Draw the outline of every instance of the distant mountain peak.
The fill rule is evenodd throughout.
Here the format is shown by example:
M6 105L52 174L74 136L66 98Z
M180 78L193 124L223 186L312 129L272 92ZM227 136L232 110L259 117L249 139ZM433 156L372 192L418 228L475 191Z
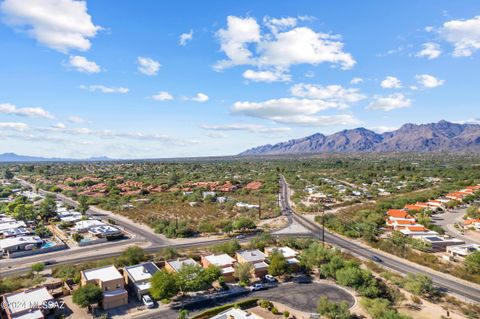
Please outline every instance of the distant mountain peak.
M316 133L306 137L279 143L260 146L244 151L238 155L261 155L284 154L341 153L376 152L424 152L447 151L463 151L480 152L480 125L472 124L459 124L442 120L436 123L418 124L406 123L396 130L379 134L363 127L352 129L346 129L326 136L320 133Z

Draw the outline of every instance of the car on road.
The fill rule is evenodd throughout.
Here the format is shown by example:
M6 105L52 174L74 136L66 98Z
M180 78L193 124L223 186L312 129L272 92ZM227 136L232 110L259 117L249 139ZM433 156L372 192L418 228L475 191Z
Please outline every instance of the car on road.
M258 291L264 289L264 285L260 283L255 283L257 284L254 284L248 287L249 290L252 291Z
M44 262L44 265L52 265L56 263L56 260L48 260Z
M372 257L371 255L371 260L375 262L381 263L382 261L383 260L379 257L375 255L373 255Z
M147 294L147 295L142 296L142 301L144 305L148 308L153 308L155 304L154 303L151 297Z
M234 238L239 239L244 239L247 237L245 235L241 234L239 235L238 235Z
M268 274L264 276L264 280L267 282L275 282L277 281L276 278L271 275Z

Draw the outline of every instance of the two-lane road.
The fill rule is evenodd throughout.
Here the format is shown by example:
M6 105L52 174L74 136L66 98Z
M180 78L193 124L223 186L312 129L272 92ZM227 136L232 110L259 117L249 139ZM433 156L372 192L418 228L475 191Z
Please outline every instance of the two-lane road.
M385 253L377 251L372 248L368 248L329 232L325 231L325 241L334 245L357 256L370 260L372 256L379 256L382 260L382 266L393 270L402 274L412 273L417 274L425 274L429 276L438 287L456 295L470 300L476 302L480 302L480 290L477 285L465 283L462 279L456 280L450 276L438 272L419 265L415 265L411 262L405 261L395 257L391 257ZM312 232L315 237L321 238L322 234L322 227L308 219L296 213L290 205L288 185L282 175L281 179L282 187L282 206L287 213L291 214L294 222L298 223Z

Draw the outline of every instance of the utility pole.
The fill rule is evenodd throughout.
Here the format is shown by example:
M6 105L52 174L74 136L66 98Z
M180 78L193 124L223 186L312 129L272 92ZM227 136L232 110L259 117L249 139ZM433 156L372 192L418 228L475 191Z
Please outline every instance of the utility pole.
M325 234L324 219L324 210L322 210L322 246L324 249L325 245Z
M258 200L258 207L259 205L258 210L258 216L260 220L261 218L261 196L259 193Z

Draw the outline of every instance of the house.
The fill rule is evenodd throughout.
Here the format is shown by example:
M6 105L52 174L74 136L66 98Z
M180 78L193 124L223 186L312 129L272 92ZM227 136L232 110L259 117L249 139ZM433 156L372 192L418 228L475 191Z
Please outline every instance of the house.
M220 255L210 255L201 257L201 263L204 268L211 266L209 265L214 265L220 268L223 276L226 282L232 282L235 280L234 275L234 265L236 260L227 254L222 254Z
M105 310L128 304L128 294L124 287L124 278L114 265L103 267L81 271L81 285L83 286L87 284L93 284L101 288L103 292L103 299L101 303L102 308Z
M170 272L179 272L183 266L188 265L194 265L200 267L200 266L196 261L191 258L187 258L183 259L179 259L171 260L165 262L165 269Z
M80 212L73 211L69 211L65 210L66 211L57 211L57 215L59 219L63 222L69 223L73 223L81 220L83 216L82 215Z
M238 308L231 308L229 309L224 311L212 317L209 318L211 319L262 319L264 318L257 315Z
M10 293L3 295L3 300L2 307L8 319L41 319L48 315L53 307L54 298L44 286L40 288L36 288L19 292Z
M261 183L263 182L257 181L253 181L249 183L245 186L245 189L252 190L257 190L261 188L263 184Z
M22 228L22 227L25 228L26 226L25 222L23 221L10 220L0 224L0 234L4 235L3 234L3 233L8 232L13 229Z
M246 263L251 263L254 269L254 273L255 277L259 278L265 276L268 272L268 265L265 261L266 257L264 253L257 249L253 250L242 250L236 252L236 256L237 262L241 264Z
M287 246L283 246L285 247L269 247L265 248L265 254L268 258L272 253L273 251L277 251L283 255L289 265L296 267L300 264L300 261L295 257L299 254L298 253L297 251Z
M35 248L39 248L43 244L43 240L37 236L20 236L18 237L13 237L7 238L0 240L0 250L4 253L11 253L17 251L27 250L31 250Z
M10 229L3 232L3 237L5 238L12 237L25 236L32 235L33 233L31 229L23 227L19 227L19 228Z
M92 227L87 231L91 234L98 237L103 238L119 236L123 235L123 232L118 228L114 226L108 225L102 225L100 226L96 226Z
M148 294L150 287L150 281L153 275L160 270L153 262L146 262L141 264L130 266L124 267L124 273L125 281L127 285L136 297L137 297L140 301L143 295Z
M87 232L90 228L98 226L103 226L106 224L102 222L102 221L94 219L86 219L88 220L83 220L76 222L73 228L71 228L75 231L80 232Z
M476 230L480 231L480 219L467 219L463 221L464 230L465 229L470 229L472 228Z
M214 191L203 191L202 195L204 199L209 196L214 197L216 196L216 192Z
M237 202L235 206L238 207L250 209L259 209L260 206L258 205L245 203L243 202Z
M389 219L397 218L398 219L414 219L407 211L398 209L391 209L386 212L387 216L389 216Z
M405 209L409 211L420 211L427 208L429 207L427 205L423 206L425 205L410 204L406 204L408 205L405 205Z
M407 226L412 226L416 225L416 221L411 219L388 219L386 222L387 226L389 226L394 230L399 230L403 229Z
M433 236L438 235L438 233L434 231L428 229L422 225L417 224L415 225L409 226L405 226L405 228L398 230L401 232L406 236L412 237L417 236Z
M455 238L444 237L432 235L433 236L415 236L413 237L431 245L432 249L432 251L436 252L441 251L445 251L448 246L460 245L465 244L465 242L459 239Z
M464 245L460 245L447 247L447 254L455 260L463 261L468 255L476 251L480 251L480 245L476 244L466 244Z

